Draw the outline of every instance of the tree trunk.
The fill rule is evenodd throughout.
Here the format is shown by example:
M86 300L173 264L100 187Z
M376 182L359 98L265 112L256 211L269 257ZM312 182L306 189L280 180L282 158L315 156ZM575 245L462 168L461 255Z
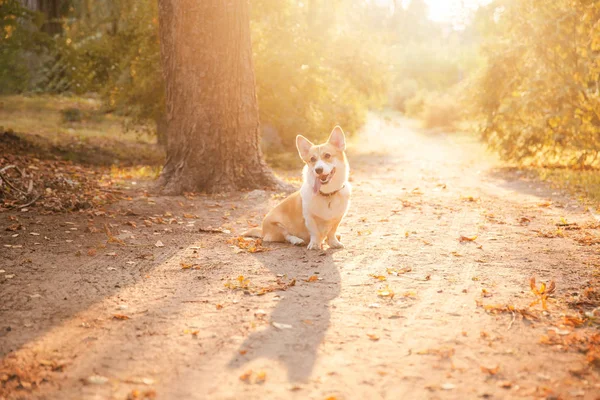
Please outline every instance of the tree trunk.
M166 84L167 146L167 160L158 183L165 194L177 194L187 191L201 191L210 193L271 187L278 185L278 181L264 162L260 148L258 110L250 36L248 0L159 0L159 15L162 65Z
M42 26L41 30L51 35L62 34L61 7L61 0L38 0L37 5L37 9L46 15L46 20Z

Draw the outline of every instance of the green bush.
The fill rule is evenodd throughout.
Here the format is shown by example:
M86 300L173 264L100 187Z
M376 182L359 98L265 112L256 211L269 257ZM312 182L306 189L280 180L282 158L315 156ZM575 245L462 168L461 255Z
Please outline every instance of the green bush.
M17 93L32 89L31 84L35 76L34 71L40 67L40 63L47 48L51 42L49 36L40 31L41 21L38 15L24 8L18 0L1 0L0 6L0 94Z
M461 106L461 100L457 95L457 89L442 92L422 90L416 93L414 97L410 99L406 102L406 115L421 120L424 127L428 129L442 128L451 129L456 128L463 117Z
M482 9L479 17L481 26L488 27L484 52L487 61L480 73L473 77L470 87L471 101L471 117L481 121L483 138L507 160L567 165L582 167L599 164L600 142L600 78L600 23L600 3L586 0L558 0L550 2L538 0L503 1L503 7L493 3L488 8Z
M419 85L417 81L413 79L406 79L397 84L393 85L392 89L390 90L389 99L390 106L395 110L405 113L406 111L407 101L415 97L415 96L419 90Z
M316 140L325 138L337 123L350 134L358 130L365 120L368 109L385 104L389 72L381 37L377 32L357 31L342 11L322 3L313 19L307 9L293 0L255 0L252 8L251 25L260 118L264 136L264 146L269 151L294 150L294 139L297 134L303 134ZM46 92L84 94L99 93L105 105L105 110L129 117L125 129L155 130L162 120L165 104L159 45L157 7L156 0L97 0L91 10L89 2L73 1L69 14L64 20L63 33L53 38L45 48L35 71L26 68L30 75L6 91L38 90ZM336 26L329 23L334 15L341 21ZM23 52L16 51L14 57L22 57ZM15 49L24 44L15 43Z

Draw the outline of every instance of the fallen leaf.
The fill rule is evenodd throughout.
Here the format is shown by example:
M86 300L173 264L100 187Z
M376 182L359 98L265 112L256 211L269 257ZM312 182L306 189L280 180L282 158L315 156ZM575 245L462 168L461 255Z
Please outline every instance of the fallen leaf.
M261 371L259 372L258 372L255 379L255 383L260 384L264 383L266 380L266 372L262 371Z
M307 280L306 278L306 282L314 282L318 281L318 277L315 275L310 276Z
M126 320L130 319L130 317L126 315L120 314L114 314L113 317L113 319L122 320Z
M412 271L412 268L410 267L403 267L401 268L387 268L386 270L388 275L393 275L398 276Z
M492 367L480 366L482 372L494 376L492 375L496 375L499 372L500 368L500 367L498 364L496 367Z
M384 281L388 278L382 275L370 274L368 275L380 281Z
M388 297L391 299L393 299L394 295L394 291L387 286L386 287L386 288L378 290L376 294L380 297Z
M249 383L251 377L253 372L251 371L253 370L248 370L241 375L240 375L239 379L247 383Z
M375 334L369 333L367 335L370 340L375 341L379 341L380 337Z
M461 235L459 239L460 242L471 242L476 240L478 236L476 235L470 237L464 236Z
M156 247L164 247L164 245L159 239L155 244Z

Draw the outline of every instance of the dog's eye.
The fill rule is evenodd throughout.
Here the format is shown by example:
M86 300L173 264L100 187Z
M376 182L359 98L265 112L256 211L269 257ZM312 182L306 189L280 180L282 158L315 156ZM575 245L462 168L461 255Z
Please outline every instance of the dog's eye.
M325 153L324 158L326 159L328 159L332 156L328 153Z
M313 156L313 158L312 156L310 160L313 164L314 163L317 161L317 158Z

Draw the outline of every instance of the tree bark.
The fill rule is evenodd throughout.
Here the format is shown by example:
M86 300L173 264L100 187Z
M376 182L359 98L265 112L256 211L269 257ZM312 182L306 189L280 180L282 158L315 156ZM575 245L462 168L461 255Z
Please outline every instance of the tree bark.
M271 187L277 186L278 181L264 162L260 146L258 111L249 24L249 5L247 0L159 0L159 16L162 64L166 84L167 148L167 160L158 183L164 194L177 194L188 191L200 191L210 193Z

